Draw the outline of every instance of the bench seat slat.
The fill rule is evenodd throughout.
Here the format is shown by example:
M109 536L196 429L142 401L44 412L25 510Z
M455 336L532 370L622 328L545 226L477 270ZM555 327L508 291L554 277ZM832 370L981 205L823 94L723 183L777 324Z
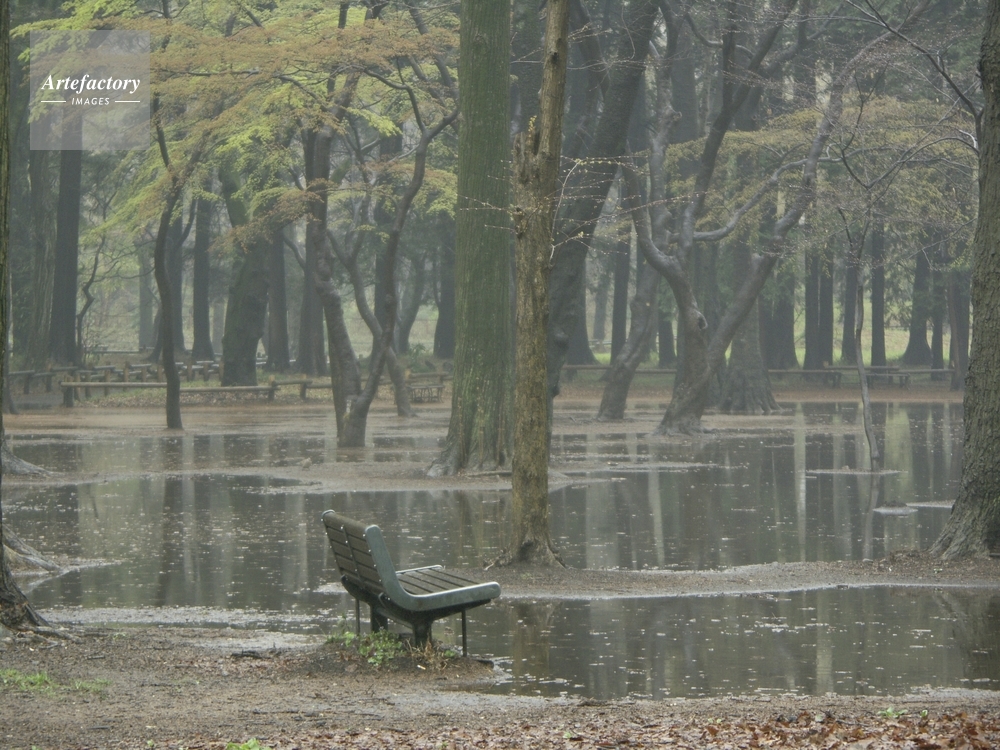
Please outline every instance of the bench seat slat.
M429 591L441 591L477 585L481 582L463 576L447 573L439 569L430 569L432 570L407 571L399 574L400 581L422 586Z

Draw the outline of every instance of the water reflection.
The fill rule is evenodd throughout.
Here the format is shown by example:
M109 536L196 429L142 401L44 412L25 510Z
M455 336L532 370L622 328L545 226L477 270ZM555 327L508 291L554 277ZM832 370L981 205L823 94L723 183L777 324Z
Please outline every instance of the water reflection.
M1000 596L885 589L819 591L781 595L575 601L487 608L477 615L475 649L495 653L509 678L493 690L546 695L578 695L604 699L631 695L657 698L789 693L801 694L898 695L930 687L1000 688L1000 646L994 636L1000 623Z
M328 508L381 525L392 556L400 568L439 563L474 568L497 556L507 541L509 495L494 491L325 492L246 469L295 465L303 461L399 460L428 462L438 443L426 438L377 438L372 448L339 452L331 436L321 433L295 436L225 434L150 437L127 441L18 436L17 449L24 458L50 467L122 479L74 485L3 487L7 521L43 552L112 564L86 567L39 584L31 594L38 607L195 607L270 613L313 629L330 629L332 612L354 611L335 581L319 514ZM944 522L961 473L961 411L957 405L883 405L878 415L887 472L877 478L878 507L871 504L866 448L856 404L798 406L780 429L751 431L680 443L653 442L636 433L556 435L552 447L560 463L605 467L551 494L552 533L570 567L704 569L769 562L860 559L931 544ZM476 610L475 651L496 654L510 669L509 689L593 695L693 695L751 691L840 692L897 692L925 682L938 686L998 678L1000 659L990 635L1000 623L1000 599L959 595L832 591L777 597L584 602L516 602ZM434 636L455 639L455 624L445 622Z

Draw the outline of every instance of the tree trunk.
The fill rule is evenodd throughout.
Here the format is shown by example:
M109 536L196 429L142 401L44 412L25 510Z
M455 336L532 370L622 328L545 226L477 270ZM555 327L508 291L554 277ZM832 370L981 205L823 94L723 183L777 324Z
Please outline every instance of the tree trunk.
M885 331L885 230L884 220L877 217L873 219L871 231L871 290L870 294L872 315L871 328L871 366L880 367L886 366Z
M34 610L18 587L11 574L4 548L4 529L2 504L0 500L0 625L16 631L35 629L48 625ZM10 150L7 146L10 136L9 108L5 105L0 111L0 143L5 144L0 150L0 281L3 301L7 301L9 292L5 286L9 274L8 260L9 256ZM10 11L8 0L0 0L0 101L7 103L10 99L9 43L10 35ZM6 354L8 338L8 304L0 304L0 345ZM7 381L6 356L0 356L0 381ZM3 416L0 410L0 443L3 437ZM0 484L5 462L0 457Z
M31 213L31 239L33 256L31 290L32 298L29 327L30 335L27 347L27 366L33 369L43 369L49 357L48 345L53 297L53 287L55 263L53 239L51 229L53 223L49 174L49 151L34 150L30 152L29 162Z
M423 254L416 259L411 261L411 271L406 286L396 326L395 344L394 346L396 353L401 355L409 353L409 338L411 330L423 301L426 277L426 266Z
M567 178L563 194L569 197L556 222L555 243L558 249L550 279L550 304L548 356L549 395L552 399L559 393L559 378L571 336L583 311L580 305L579 289L585 282L585 262L595 228L618 170L618 160L625 152L628 126L645 73L645 63L658 11L657 3L652 0L636 0L625 7L622 27L616 38L614 54L617 64L613 69L600 120L588 154L591 159L587 169L574 171Z
M843 305L843 320L841 350L841 365L855 364L856 355L855 350L855 338L856 298L859 280L857 266L849 263L845 269Z
M290 368L290 354L289 345L284 236L283 231L277 230L271 245L268 262L269 268L270 284L268 294L268 324L267 369L271 371L284 372Z
M589 365L599 364L590 347L586 323L586 285L581 285L578 293L580 297L578 304L584 312L578 319L568 345L566 359L566 364Z
M965 271L951 270L949 274L948 292L949 322L951 334L950 360L949 365L952 371L950 389L954 391L965 389L965 379L969 363L969 280Z
M805 264L804 317L804 336L805 348L803 368L809 370L815 370L823 367L822 351L819 320L820 303L819 299L821 264L818 251L814 250L807 252Z
M459 135L455 268L455 311L456 339L451 417L445 448L429 469L431 476L453 474L465 468L492 470L509 462L512 396L510 294L510 240L507 210L509 195L509 46L510 0L462 0L459 78L462 83L461 110L462 124Z
M916 255L916 266L914 274L908 344L902 358L903 363L909 365L929 365L932 360L932 353L927 341L927 322L931 312L931 269L929 260L925 251L919 251Z
M192 294L193 336L192 357L197 361L214 360L215 354L212 345L209 318L210 261L208 251L212 239L211 234L212 204L204 199L198 199L196 203L195 230L195 239L193 251L193 290Z
M832 246L828 243L824 245L821 261L819 285L819 317L818 315L820 349L822 366L828 366L834 364L834 329L835 325L834 304L834 255Z
M438 291L437 296L438 318L435 327L433 356L443 359L451 359L455 353L455 246L453 233L449 242L447 241L440 247L437 266L438 278Z
M346 427L347 405L361 393L360 369L346 326L340 294L336 287L332 271L332 250L321 254L317 269L317 293L325 315L330 357L330 371L338 438L344 431Z
M607 331L607 317L609 294L613 277L613 266L614 256L609 253L603 252L600 275L595 289L594 300L594 312L592 334L595 341L603 343L606 339Z
M175 362L173 315L171 289L167 265L167 247L171 224L171 216L179 194L178 190L172 192L161 215L154 248L154 274L159 294L160 306L160 319L159 334L161 345L161 358L167 386L165 404L167 427L171 429L182 429L180 402L180 381Z
M323 193L324 199L311 201L308 205L304 279L300 315L298 351L296 359L296 371L310 375L321 375L326 373L323 339L323 314L317 292L317 270L321 249L320 245L325 242L326 222L325 188L321 190L309 186L327 180L330 175L330 134L310 129L304 134L303 143L306 181L307 189ZM308 227L311 223L320 225L310 232Z
M628 290L631 271L631 227L627 225L624 230L620 230L617 243L614 250L612 318L611 361L615 361L625 344L627 331L628 301Z
M973 251L972 300L975 324L972 329L972 348L965 382L964 413L965 436L961 485L950 518L930 552L947 558L1000 552L1000 431L996 428L1000 417L1000 255L996 251L996 239L1000 234L1000 77L1000 3L991 2L988 9L980 62L983 95L985 100L979 142L981 146L979 166L979 211Z
M179 213L172 222L168 236L167 259L167 270L170 280L173 329L173 339L176 352L183 354L186 350L184 345L183 324L183 269L184 265L182 248L183 242L183 228L182 217Z
M945 368L943 340L945 318L947 314L947 293L945 272L936 264L932 271L932 303L931 307L932 333L931 351L932 355L931 368L939 370ZM937 254L939 261L948 262L943 251ZM940 375L934 375L931 379L941 379Z
M52 307L50 322L50 355L55 362L62 365L76 364L78 355L75 344L76 305L78 289L78 251L82 166L82 149L61 151L55 260Z
M277 231L262 226L256 235L237 248L237 255L232 274L226 311L222 350L224 363L222 385L257 385L256 362L258 345L264 333L269 287L269 257ZM231 224L235 228L247 227L251 220L251 212L246 200L239 196L240 181L230 165L219 168L219 177ZM262 206L258 211L266 212L267 208Z
M758 301L760 324L761 347L765 365L769 369L793 369L798 367L798 362L795 341L795 303L796 281L794 261L781 263L765 288L765 292Z
M613 361L611 369L606 377L606 381L597 417L600 421L616 421L624 418L627 397L635 372L642 360L642 355L654 329L653 306L656 302L660 276L648 263L642 263L640 269L640 276L632 303L631 329L627 340L618 355Z
M657 324L658 350L658 367L663 368L668 368L676 362L676 357L672 319L673 299L668 286L661 285L658 302L658 310L659 314Z
M549 527L548 471L549 449L549 421L547 383L548 280L552 262L553 225L560 160L568 49L567 37L570 0L548 0L539 117L517 136L514 143L514 219L516 256L516 325L514 453L512 467L513 535L505 556L512 562L553 564L561 562L553 547Z

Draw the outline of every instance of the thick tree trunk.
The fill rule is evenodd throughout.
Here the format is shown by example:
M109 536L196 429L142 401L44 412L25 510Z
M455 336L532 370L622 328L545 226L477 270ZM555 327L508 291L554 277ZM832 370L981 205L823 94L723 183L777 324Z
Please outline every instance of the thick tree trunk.
M927 322L931 313L931 269L929 260L925 251L919 251L916 255L916 266L914 274L908 344L902 358L902 362L908 365L931 365L932 353L927 341Z
M786 262L778 266L775 273L769 281L764 293L758 301L760 335L762 352L767 369L793 369L798 367L798 362L795 341L795 301L796 285L795 266L794 262Z
M459 136L455 269L455 312L456 338L451 418L445 448L429 469L431 475L449 475L464 469L494 469L509 462L512 398L510 292L510 239L507 209L509 198L509 49L510 0L462 0L459 78L462 83L461 110L462 123Z
M64 365L77 363L76 338L75 332L78 286L78 254L82 161L82 150L62 150L60 160L60 170L54 279L50 325L50 355L55 362Z
M226 311L225 330L223 337L223 355L224 363L222 385L257 385L256 364L258 345L265 331L269 284L268 265L268 256L271 243L266 237L251 242L243 251L234 268Z
M224 362L222 384L228 386L257 384L256 364L258 344L265 331L269 283L269 255L275 239L269 227L261 227L262 236L255 236L237 249L238 253L232 274L226 311L222 350ZM239 178L229 165L219 168L219 175L231 225L235 228L247 227L251 220L251 213L246 201L238 195L240 184Z
M29 323L30 334L27 346L27 365L33 369L43 369L50 355L48 346L53 297L54 263L54 246L51 229L53 225L49 173L49 151L30 151L29 168L31 210L31 240L33 257L31 288L32 292L31 315Z
M570 0L548 0L539 119L516 137L514 145L514 220L516 255L516 327L514 452L512 469L513 536L505 555L512 562L554 564L560 562L552 543L549 527L548 471L549 449L549 422L546 367L549 301L548 280L552 262L553 225L561 149L568 43L567 37Z
M946 558L1000 552L1000 431L997 426L1000 421L1000 255L995 248L1000 233L1000 3L990 2L979 64L985 104L979 141L981 146L979 169L979 212L973 252L972 297L975 324L972 330L972 345L964 401L965 435L962 480L951 516L931 551Z
M884 221L877 217L873 219L871 231L871 290L870 294L872 315L871 328L872 335L870 365L877 367L886 366L885 331L885 228Z
M270 282L268 294L268 323L267 370L285 373L290 367L290 354L288 324L288 312L286 286L285 250L283 232L279 230L275 233L268 259Z
M5 144L0 150L0 286L4 303L0 305L0 346L6 355L9 323L7 301L9 293L6 280L9 276L10 150L7 146L10 136L9 108L5 104L10 100L9 50L10 28L10 11L8 0L0 0L0 99L5 105L0 111L0 144ZM0 625L17 631L45 628L48 624L37 614L18 587L11 574L5 552L2 501L0 501ZM6 356L0 356L0 381L7 382ZM6 460L0 455L0 485ZM3 438L3 416L0 410L0 443Z
M948 290L949 323L951 332L950 360L949 365L952 371L950 390L964 390L969 361L969 280L966 272L952 269L949 273Z
M214 360L209 318L210 262L208 251L212 239L211 232L212 206L210 202L204 199L198 199L196 205L195 228L195 238L193 252L193 287L192 298L193 334L192 357L197 361Z
M455 246L453 233L449 241L439 249L437 268L438 277L437 284L437 297L438 317L435 328L433 353L435 357L443 359L451 359L455 352Z

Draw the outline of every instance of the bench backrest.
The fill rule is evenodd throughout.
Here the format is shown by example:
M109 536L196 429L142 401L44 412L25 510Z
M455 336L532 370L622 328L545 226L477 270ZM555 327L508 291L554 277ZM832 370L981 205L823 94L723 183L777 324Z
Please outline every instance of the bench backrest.
M354 585L377 594L385 593L385 586L379 573L366 536L366 526L354 520L331 511L327 511L322 515L336 563L342 577Z

